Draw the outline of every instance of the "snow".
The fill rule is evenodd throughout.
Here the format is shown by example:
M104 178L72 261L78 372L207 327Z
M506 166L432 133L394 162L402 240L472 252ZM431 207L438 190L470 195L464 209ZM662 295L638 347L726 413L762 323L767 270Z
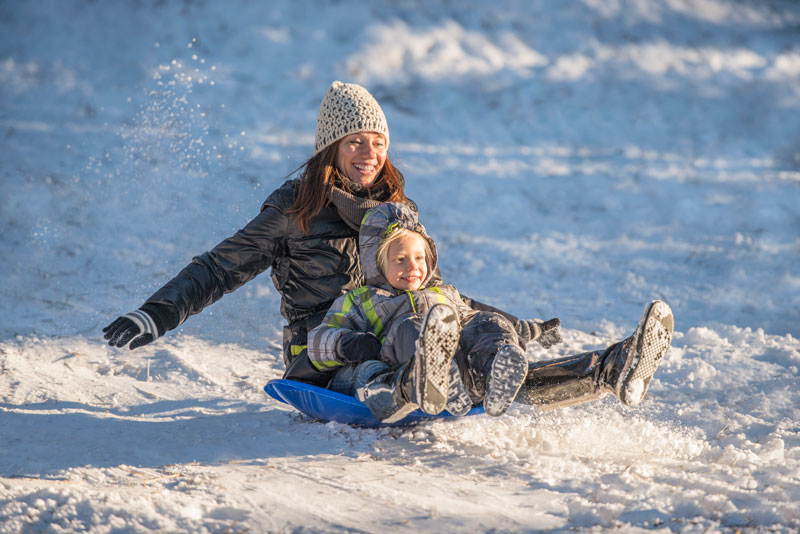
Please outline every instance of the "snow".
M800 7L792 1L644 0L401 2L310 1L157 2L11 1L0 3L0 296L0 532L599 532L800 532L800 147ZM596 349L631 333L649 299L664 298L676 313L675 340L640 406L629 409L607 397L593 403L547 411L515 404L503 418L478 416L399 429L364 430L310 420L268 399L261 387L282 374L280 299L265 274L150 345L134 351L110 349L99 329L140 303L190 260L245 224L272 190L311 154L316 113L323 93L334 79L363 83L380 100L392 132L391 157L407 177L407 192L420 206L424 224L438 243L443 274L466 294L524 317L561 317L565 342L548 351L531 345L527 357L538 360Z

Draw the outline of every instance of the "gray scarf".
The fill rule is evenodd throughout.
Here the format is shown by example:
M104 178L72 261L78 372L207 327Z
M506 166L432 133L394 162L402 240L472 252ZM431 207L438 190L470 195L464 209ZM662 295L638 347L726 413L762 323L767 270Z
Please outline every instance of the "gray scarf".
M381 204L382 200L378 200L358 197L336 186L334 186L331 192L331 200L336 207L339 215L347 225L356 230L360 230L360 225L367 211Z
M367 211L389 200L390 192L388 186L384 183L379 183L368 189L339 175L335 179L330 195L331 202L336 206L338 214L346 224L355 230L359 232L361 223ZM405 181L403 175L398 176L400 187L404 187ZM408 203L414 211L418 211L415 203L409 199ZM370 196L373 198L365 198Z

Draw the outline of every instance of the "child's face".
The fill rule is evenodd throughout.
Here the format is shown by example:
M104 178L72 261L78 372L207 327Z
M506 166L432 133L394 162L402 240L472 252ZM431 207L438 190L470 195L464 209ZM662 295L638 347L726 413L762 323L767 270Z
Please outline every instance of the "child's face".
M419 234L413 233L399 238L390 244L388 248L386 269L385 276L390 285L396 289L403 290L417 290L425 280L427 273L426 252L423 238Z

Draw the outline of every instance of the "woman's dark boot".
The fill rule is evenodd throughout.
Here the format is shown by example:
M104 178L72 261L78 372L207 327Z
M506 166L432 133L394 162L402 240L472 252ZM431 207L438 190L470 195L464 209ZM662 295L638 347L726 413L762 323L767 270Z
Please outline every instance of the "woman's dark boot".
M620 401L629 406L636 406L644 397L658 366L669 349L672 340L674 327L674 318L670 307L662 301L652 301L646 309L633 336L619 344L605 358L600 380L604 387L614 393Z
M444 304L437 304L432 307L425 317L417 340L414 358L392 369L380 373L374 377L364 386L357 390L356 395L380 420L386 423L397 422L419 407L423 412L434 415L443 411L447 405L450 387L451 362L458 346L460 330L457 316L453 309Z
M526 380L515 400L522 403L550 407L568 406L582 403L596 399L608 392L614 393L619 400L629 406L637 405L643 398L657 368L670 346L674 327L674 318L668 305L661 301L653 301L647 305L633 336L611 346L602 352L596 351L554 360L530 363Z

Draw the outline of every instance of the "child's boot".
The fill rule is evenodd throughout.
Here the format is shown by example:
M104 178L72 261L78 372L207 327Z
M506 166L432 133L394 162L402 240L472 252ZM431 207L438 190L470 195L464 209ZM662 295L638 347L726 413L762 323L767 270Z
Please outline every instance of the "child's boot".
M450 365L450 385L448 395L448 399L445 410L455 416L462 416L469 412L472 407L472 400L467 392L459 370L457 362L453 359Z
M415 357L396 368L378 374L356 392L357 398L369 407L374 414L385 423L392 423L400 420L418 407L424 412L430 414L437 414L444 410L448 400L450 381L450 365L458 346L460 329L456 314L448 305L438 304L432 307L424 318L416 345Z
M414 374L413 369L416 361L412 359L393 369L388 369L380 372L374 376L363 386L356 389L356 398L366 405L375 416L384 423L395 423L419 407L413 396L414 387L410 384Z
M449 396L451 363L457 349L459 341L460 327L456 313L446 304L436 304L428 312L424 318L416 346L415 364L415 375L413 381L417 403L422 411L429 414L437 414L444 410Z
M528 369L527 359L521 348L516 345L508 344L501 347L493 358L490 370L487 379L486 393L483 401L483 405L486 413L491 416L498 416L505 413L516 396L525 380Z

